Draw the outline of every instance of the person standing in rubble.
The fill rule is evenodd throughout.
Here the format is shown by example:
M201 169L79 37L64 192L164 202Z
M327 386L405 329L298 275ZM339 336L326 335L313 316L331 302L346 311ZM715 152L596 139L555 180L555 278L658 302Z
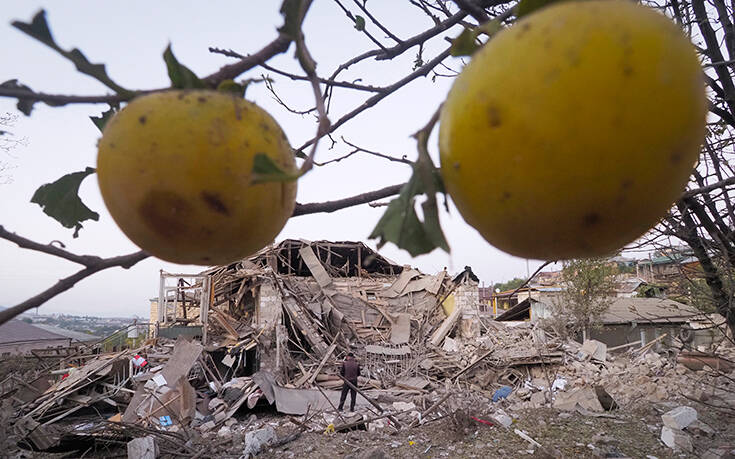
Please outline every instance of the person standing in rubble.
M358 383L358 378L360 375L360 366L355 358L353 353L348 353L343 363L341 364L340 373L343 378L348 381L356 387ZM352 388L346 383L343 383L338 410L342 411L348 392L350 392L351 400L350 407L350 411L354 412L356 400L356 390Z

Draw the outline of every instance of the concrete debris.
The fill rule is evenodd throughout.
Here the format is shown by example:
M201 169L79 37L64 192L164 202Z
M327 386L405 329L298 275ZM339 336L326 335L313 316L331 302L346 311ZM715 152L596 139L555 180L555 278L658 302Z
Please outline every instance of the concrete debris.
M491 419L500 425L507 428L513 423L513 419L504 411L499 409L492 414Z
M722 447L715 448L710 448L705 451L700 457L700 459L735 459L735 447L728 447L730 448Z
M578 357L583 360L586 359L592 359L597 360L603 362L606 360L607 352L607 345L599 341L593 340L585 340L578 354Z
M609 411L617 408L617 404L602 386L582 387L566 392L560 392L554 401L553 407L565 411L576 411L580 408L588 411L597 412Z
M684 429L697 420L697 412L694 408L687 406L680 406L665 413L661 416L664 425L673 429L680 430Z
M674 429L667 426L663 426L661 432L661 441L668 447L675 450L679 450L687 452L693 452L693 446L690 435L680 430Z
M122 351L59 358L34 377L0 380L3 422L35 450L44 451L88 433L90 423L80 413L98 410L118 429L113 437L93 432L98 443L145 435L127 445L141 457L154 447L186 456L196 456L189 439L238 445L236 455L255 456L267 445L284 445L309 432L347 437L364 429L379 436L407 433L450 421L464 435L477 429L502 433L533 416L522 410L562 411L555 420L591 422L619 417L619 411L661 404L667 408L651 412L650 437L682 452L692 451L693 443L716 436L713 428L698 419L710 410L679 406L685 398L712 406L734 406L730 363L735 360L735 348L723 344L716 354L680 352L681 347L669 347L663 334L648 342L637 330L623 343L609 347L600 340L568 341L530 322L501 322L477 310L477 284L467 272L453 279L445 271L431 276L388 261L363 244L287 240L245 260L205 271L191 288L196 292L160 312L166 320L158 323L159 336ZM354 416L337 410L343 384L339 365L350 352L361 365ZM547 438L515 429L509 437L540 455ZM608 436L598 436L593 454L618 454ZM384 457L384 447L370 453L350 451L354 457ZM270 424L252 411L280 417L282 422ZM437 458L439 445L426 444Z
M127 443L127 449L128 459L156 459L159 454L158 448L155 437L151 436L146 436L133 439Z
M245 445L241 459L247 459L257 455L267 446L275 442L277 438L275 430L270 425L264 428L247 432L245 439Z

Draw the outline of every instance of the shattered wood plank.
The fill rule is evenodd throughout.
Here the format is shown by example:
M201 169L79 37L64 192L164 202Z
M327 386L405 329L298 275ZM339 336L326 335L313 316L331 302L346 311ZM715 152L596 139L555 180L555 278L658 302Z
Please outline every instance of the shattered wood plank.
M407 377L400 379L396 380L394 384L398 387L419 392L423 392L424 388L429 384L429 381L423 377L417 376Z
M466 372L473 368L494 352L494 350L490 350L488 351L458 372L453 376L449 379L453 380L457 378Z
M329 286L333 281L322 264L310 246L304 246L299 251L300 254L319 286L323 288Z
M230 335L233 340L237 340L239 336L237 332L225 319L221 314L221 312L215 308L213 308L208 312L213 313L212 316L223 329Z
M336 348L337 344L337 340L339 336L339 332L327 351L317 367L312 374L308 379L309 384L313 383L317 375L318 375L328 359L333 353Z
M418 418L411 422L409 427L413 427L417 425L422 422L425 417L430 414L435 410L451 396L453 392L448 392L428 408L421 413Z
M394 282L394 283L383 292L382 291L381 296L389 298L394 298L401 295L403 291L410 281L421 274L419 271L411 269L404 269L398 278Z
M183 338L179 338L174 347L174 353L161 371L161 373L169 384L173 384L181 378L187 376L190 370L199 357L203 350L203 346L196 342L190 342Z
M282 303L293 323L299 330L312 347L312 350L316 353L318 357L322 357L327 349L327 345L310 320L304 313L302 309L298 305L294 297L284 297Z
M455 307L454 311L446 318L438 329L434 333L431 338L430 342L434 345L439 346L447 335L455 325L461 314L461 307Z

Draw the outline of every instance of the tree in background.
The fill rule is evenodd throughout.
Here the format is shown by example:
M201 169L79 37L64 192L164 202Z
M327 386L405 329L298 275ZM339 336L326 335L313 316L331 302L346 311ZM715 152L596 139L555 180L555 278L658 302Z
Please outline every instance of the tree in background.
M26 139L20 138L16 138L8 129L14 126L18 119L18 115L10 113L0 114L0 185L10 183L12 178L9 172L13 167L11 163L7 160L11 150L26 143Z
M502 292L516 289L522 285L526 282L526 279L516 277L506 282L497 283L493 285L493 290Z
M562 290L559 297L552 301L551 308L551 317L544 318L544 326L553 330L564 337L574 337L581 333L586 338L591 328L599 325L601 317L608 309L614 299L616 267L605 258L595 258L593 259L577 259L564 262L562 272Z

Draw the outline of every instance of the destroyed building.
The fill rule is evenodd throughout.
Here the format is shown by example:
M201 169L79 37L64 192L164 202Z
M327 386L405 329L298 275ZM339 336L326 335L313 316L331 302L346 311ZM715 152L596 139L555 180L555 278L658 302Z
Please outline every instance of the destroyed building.
M236 433L244 438L243 446L228 443L229 453L255 454L255 435L274 450L309 430L323 440L332 434L359 429L413 435L414 429L448 422L503 429L536 447L540 444L521 430L513 429L523 410L543 407L604 417L606 412L636 405L642 396L664 401L683 387L696 388L698 383L686 374L708 368L731 372L731 361L713 353L654 354L665 334L642 345L608 346L592 339L581 344L561 339L532 321L498 322L480 307L479 281L469 266L453 277L444 270L431 275L392 262L360 242L286 240L244 260L193 274L161 272L159 297L152 300L150 324L132 324L136 331L144 326L153 336L124 351L97 354L87 347L35 370L31 376L12 375L0 382L6 426L13 431L11 441L28 449L47 451L85 451L98 445L126 445L133 458L142 450L166 449L171 456L214 457ZM349 351L355 354L364 369L358 381L357 413L352 416L337 410L342 382L338 365ZM708 392L709 402L725 403L726 389ZM672 432L683 438L690 434L682 427ZM676 346L692 348L672 334Z

